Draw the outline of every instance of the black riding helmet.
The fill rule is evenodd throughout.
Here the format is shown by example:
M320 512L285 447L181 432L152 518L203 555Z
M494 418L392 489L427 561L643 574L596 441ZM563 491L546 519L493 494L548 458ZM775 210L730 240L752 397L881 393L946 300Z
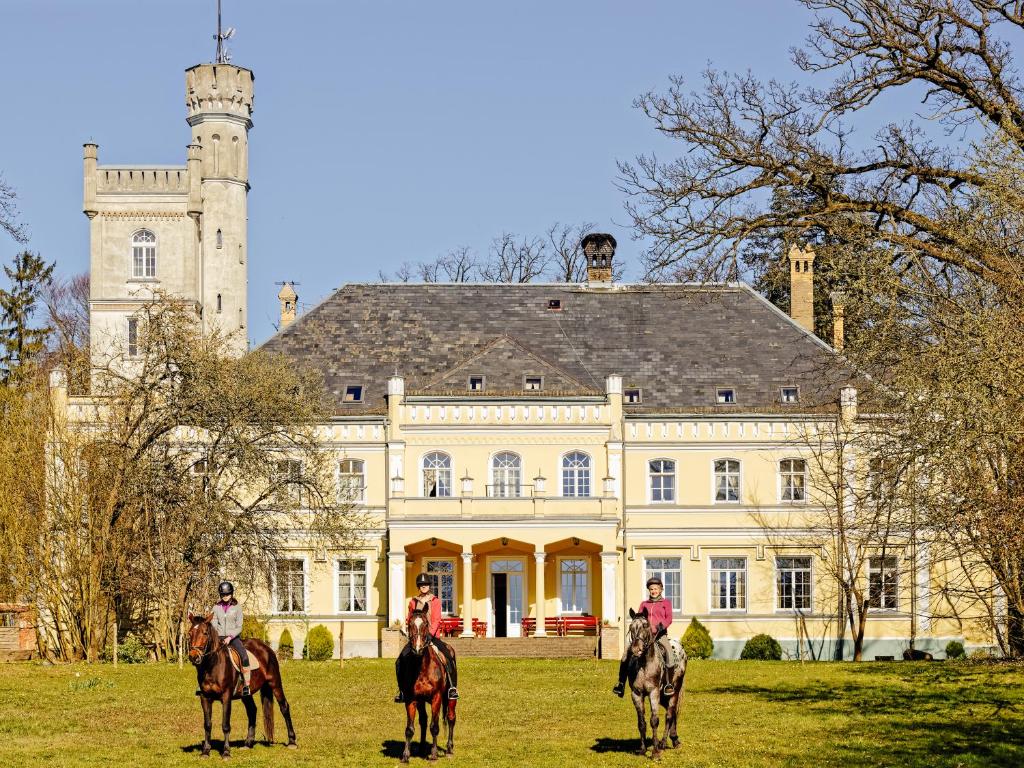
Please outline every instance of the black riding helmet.
M431 586L431 581L428 575L424 573L421 573L417 575L415 582L417 588L424 585Z
M664 587L662 580L658 577L655 576L648 579L645 586L649 589L652 585L656 585Z
M234 588L232 583L228 581L222 581L218 587L218 591L221 596L233 595L234 591Z

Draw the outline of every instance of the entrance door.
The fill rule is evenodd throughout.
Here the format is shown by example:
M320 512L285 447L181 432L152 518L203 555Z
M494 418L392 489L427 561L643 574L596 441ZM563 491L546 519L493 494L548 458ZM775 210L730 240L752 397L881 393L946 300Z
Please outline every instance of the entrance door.
M521 558L494 559L490 564L491 578L491 594L492 616L494 629L493 637L521 637L521 622L524 611L524 586L525 560Z

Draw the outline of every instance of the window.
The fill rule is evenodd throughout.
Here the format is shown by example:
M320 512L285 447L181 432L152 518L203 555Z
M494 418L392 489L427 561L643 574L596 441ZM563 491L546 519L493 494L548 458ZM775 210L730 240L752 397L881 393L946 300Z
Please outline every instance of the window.
M746 558L711 558L711 610L745 610Z
M222 310L222 296L219 292L216 297L216 312L221 314Z
M427 560L425 564L425 572L430 580L432 591L441 601L442 614L453 615L455 611L455 567L454 560L446 559Z
M526 376L524 379L524 391L540 391L543 387L543 378L539 376Z
M798 387L781 387L781 403L788 404L797 403L799 400L799 391Z
M651 492L651 501L661 503L675 501L675 462L667 459L656 459L649 461L650 486Z
M869 558L869 567L868 572L869 582L868 607L873 609L886 610L897 610L897 591L898 587L897 558L893 556Z
M279 492L292 503L299 504L302 496L301 491L302 466L300 461L296 459L282 459L277 462L276 482L280 487Z
M657 577L661 579L664 585L664 597L670 601L674 613L682 614L681 569L681 559L677 557L667 558L644 558L644 584L650 577Z
M468 387L470 391L483 391L485 387L485 377L481 375L469 376Z
M189 468L192 483L196 493L205 497L209 492L210 481L208 461L204 458L198 458Z
M150 230L141 230L132 235L132 277L141 279L156 278L156 237Z
M276 607L278 612L301 612L305 610L305 580L304 561L300 559L277 560L276 569Z
M16 628L18 625L16 612L0 612L0 628Z
M780 461L781 490L781 501L802 501L806 500L805 482L806 464L804 460L796 459L788 459Z
M223 237L221 229L216 229L216 248L220 250L223 246Z
M367 586L366 561L362 559L345 559L337 561L338 607L337 611L343 613L367 611Z
M561 613L583 613L589 610L588 563L586 559L575 559L565 558L560 561L560 589Z
M555 311L561 311L561 304L560 299L549 299L547 305L548 310Z
M138 357L139 353L138 342L138 322L137 318L129 318L127 321L127 355L130 357Z
M735 404L736 400L735 390L731 388L718 388L716 395L716 402L720 404Z
M739 502L740 472L740 461L728 459L714 460L715 502Z
M776 557L777 594L777 608L784 610L811 610L811 557Z
M353 386L347 386L345 392L343 400L345 402L362 402L362 386L358 385Z
M447 454L439 452L432 452L425 455L423 461L423 495L432 498L452 497L452 482L451 459Z
M360 502L364 500L365 479L364 474L364 461L355 459L345 459L339 462L339 485L340 497L343 502Z
M517 454L509 452L502 452L495 455L492 460L492 496L505 498L512 497L518 497L522 496L521 481L521 459Z
M564 456L562 460L562 495L566 497L589 497L591 486L591 461L588 455L577 450Z
M626 388L624 391L624 399L627 404L638 404L642 402L642 393L640 388Z

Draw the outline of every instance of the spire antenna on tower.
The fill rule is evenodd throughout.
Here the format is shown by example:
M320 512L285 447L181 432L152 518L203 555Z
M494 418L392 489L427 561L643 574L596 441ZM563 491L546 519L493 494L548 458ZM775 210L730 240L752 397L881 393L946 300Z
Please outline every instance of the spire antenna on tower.
M217 31L214 37L216 44L215 63L220 64L225 64L230 63L231 56L224 43L235 35L235 30L232 26L222 31L222 25L221 0L217 0Z

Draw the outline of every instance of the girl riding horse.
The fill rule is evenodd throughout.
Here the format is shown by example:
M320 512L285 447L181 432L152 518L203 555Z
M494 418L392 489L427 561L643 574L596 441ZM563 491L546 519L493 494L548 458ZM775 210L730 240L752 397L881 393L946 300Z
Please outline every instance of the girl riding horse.
M241 696L250 696L250 675L248 654L240 638L243 624L243 616L241 608L234 596L234 588L232 583L228 581L222 581L219 585L218 590L220 597L220 602L215 605L212 610L213 616L212 625L221 637L223 643L234 649L238 654L244 682Z
M663 597L663 583L659 577L650 577L646 583L650 598L641 602L637 614L646 612L651 625L657 632L655 639L659 643L665 669L663 692L664 696L671 696L675 691L672 681L674 670L671 666L672 654L667 631L672 622L672 609L671 602ZM613 688L613 692L620 697L624 696L630 650L627 646L622 656L620 663L617 683Z
M429 632L431 645L438 650L444 661L450 687L447 692L448 700L458 700L456 660L448 645L438 638L441 621L441 602L431 591L431 583L427 574L421 573L415 579L419 594L409 600L406 622L407 627L414 611L429 609ZM397 703L404 703L401 686L402 682L402 669L408 663L412 650L411 641L403 647L396 661L395 668L399 690L393 701Z

